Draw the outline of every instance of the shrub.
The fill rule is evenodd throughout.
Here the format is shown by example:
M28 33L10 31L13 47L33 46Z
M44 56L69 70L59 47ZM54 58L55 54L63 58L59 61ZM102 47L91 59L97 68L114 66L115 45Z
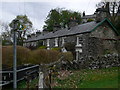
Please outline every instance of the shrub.
M72 61L73 59L73 54L70 52L66 52L62 54L64 56L63 60L66 61Z
M47 47L45 46L40 46L39 49L47 49Z
M38 49L33 51L32 50L30 62L33 64L39 64L44 63L48 63L56 61L60 58L59 57L60 52L53 50L52 50Z
M87 22L91 22L95 20L92 19L88 19Z
M60 48L56 47L51 49L52 50L60 51L62 49Z
M75 53L76 55L75 48L75 43L71 42L68 42L64 44L65 49L68 51L72 52L72 53L74 60L76 58L75 55L76 57Z
M71 51L71 52L75 51L75 43L68 42L64 44L64 46L67 51Z
M3 65L7 65L9 67L13 66L13 47L11 46L3 46L2 49L2 63ZM17 65L21 65L29 62L30 50L21 46L17 46Z

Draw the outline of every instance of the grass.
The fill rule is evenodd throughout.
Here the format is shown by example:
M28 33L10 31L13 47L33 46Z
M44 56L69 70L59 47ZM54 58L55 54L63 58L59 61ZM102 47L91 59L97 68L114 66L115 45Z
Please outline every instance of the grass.
M35 79L33 79L29 84L29 88L36 88L36 85L38 85L38 80L40 79L37 78ZM18 83L18 88L27 88L27 84L25 80L22 81Z
M63 79L57 77L55 80L57 84L55 84L57 85L53 87L56 88L118 88L118 80L119 78L120 80L120 76L118 79L118 69L119 68L115 67L113 68L103 69L97 70L99 69L93 70L87 70L83 69L85 70L72 71L73 74L71 74L65 78Z

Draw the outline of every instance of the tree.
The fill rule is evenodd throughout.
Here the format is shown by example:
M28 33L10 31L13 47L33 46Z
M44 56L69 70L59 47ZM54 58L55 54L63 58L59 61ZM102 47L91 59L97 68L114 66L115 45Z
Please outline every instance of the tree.
M120 33L120 26L119 28L120 24L118 23L120 20L120 0L118 3L117 0L114 0L114 2L106 2L106 0L105 0L101 2L96 5L99 9L100 8L102 7L106 9L107 13L105 14L107 14L107 18L111 21L118 30Z
M76 18L78 24L82 23L81 22L81 13L69 10L66 10L62 8L55 8L57 9L52 9L49 13L45 21L46 26L45 24L43 27L43 29L46 29L50 31L53 31L54 27L55 23L56 24L62 28L65 28L69 26L68 23L69 25L69 21L71 17L74 18Z
M8 24L1 22L0 21L0 25L2 32L1 34L2 38L2 45L11 45L12 44L11 37L12 37L11 34L10 29Z
M22 28L22 31L18 32L18 38L17 36L18 41L17 44L22 46L23 44L24 39L25 41L25 36L31 32L32 31L31 27L32 29L32 23L28 18L26 15L19 15L13 20L17 20L15 19L19 20L19 21L22 26L21 30ZM8 25L11 27L12 27L12 25L13 21ZM19 29L20 29L20 28L19 27Z
M52 9L49 13L47 17L45 22L46 24L43 28L45 29L46 28L50 31L54 30L53 29L54 24L56 23L60 25L61 20L60 19L60 14L58 10L56 9Z

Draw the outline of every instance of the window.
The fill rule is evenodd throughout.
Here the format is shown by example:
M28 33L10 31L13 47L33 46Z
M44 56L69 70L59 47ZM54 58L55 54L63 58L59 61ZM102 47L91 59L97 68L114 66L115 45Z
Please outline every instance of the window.
M43 40L43 45L44 47L45 43Z
M82 42L78 36L77 37L77 41L76 46L78 46L82 47L82 44L80 44L80 40Z
M55 38L55 47L58 47L58 38Z
M62 37L62 47L64 45L65 41L65 37Z
M49 47L50 46L49 43L50 39L47 39L47 46Z
M82 48L78 48L80 49L76 49L76 52L82 53Z
M36 42L34 42L34 46L37 46Z

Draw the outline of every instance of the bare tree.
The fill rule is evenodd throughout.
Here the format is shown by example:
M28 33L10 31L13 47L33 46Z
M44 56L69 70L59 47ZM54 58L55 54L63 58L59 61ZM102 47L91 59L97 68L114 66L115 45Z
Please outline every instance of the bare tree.
M118 19L118 18L120 11L120 0L118 3L117 0L115 0L112 2L106 2L106 0L105 0L101 2L96 5L98 8L104 7L107 11L107 16L114 24Z
M116 0L115 0L112 2L108 2L105 0L101 2L100 2L95 6L98 8L103 8L108 12L106 14L108 19L110 20L118 31L120 34L120 1Z
M2 36L2 40L5 40L9 38L10 41L11 37L11 33L10 28L8 24L3 22L0 22L0 24L2 32L1 31Z

